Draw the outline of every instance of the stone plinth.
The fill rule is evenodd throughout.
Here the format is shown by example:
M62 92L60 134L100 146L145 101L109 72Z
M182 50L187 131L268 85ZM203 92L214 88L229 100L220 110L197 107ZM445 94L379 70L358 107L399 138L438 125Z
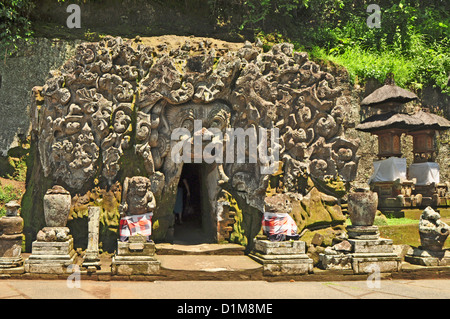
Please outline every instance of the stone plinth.
M32 244L32 253L25 262L25 271L32 273L42 273L61 274L68 273L67 268L71 265L75 263L76 254L73 248L73 239L70 235L68 240L59 242L55 241L34 241Z
M306 253L306 246L304 241L292 241L272 242L268 240L255 240L255 248L253 253L248 256L263 265L263 271L264 275L272 276L285 275L300 275L312 273L313 269L313 260L308 257Z
M24 273L23 260L21 255L23 235L22 236L23 224L23 219L19 216L17 211L20 206L17 202L13 201L6 204L7 211L5 216L0 219L0 273Z
M427 250L422 247L416 248L415 247L405 255L405 261L414 264L425 266L450 266L450 251L446 250L436 251Z
M141 236L131 236L128 242L118 242L117 254L113 258L111 267L112 267L112 275L154 275L159 273L161 263L155 257L155 244L152 242L145 242L145 238Z
M21 253L23 236L20 234L11 235L3 234L0 237L0 274L9 273L24 273L23 260ZM6 216L2 218L7 218Z
M348 250L344 251L340 251L338 245L326 249L324 253L320 255L320 260L321 268L326 269L352 269L355 274L368 273L372 273L375 269L381 272L398 272L401 268L401 259L393 250L393 244L392 240L378 237L378 226L354 226L348 228L349 237L354 237L347 240L350 245ZM339 246L343 246L341 243Z

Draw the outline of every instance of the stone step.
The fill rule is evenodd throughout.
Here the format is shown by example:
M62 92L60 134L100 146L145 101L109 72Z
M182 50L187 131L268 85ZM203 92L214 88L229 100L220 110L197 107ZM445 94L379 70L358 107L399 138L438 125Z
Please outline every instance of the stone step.
M237 244L207 244L187 245L177 244L161 243L157 243L156 246L156 254L159 255L244 255L245 247Z
M157 258L161 263L161 274L172 280L197 280L201 279L216 280L261 280L263 274L262 265L247 256L229 255L158 255Z

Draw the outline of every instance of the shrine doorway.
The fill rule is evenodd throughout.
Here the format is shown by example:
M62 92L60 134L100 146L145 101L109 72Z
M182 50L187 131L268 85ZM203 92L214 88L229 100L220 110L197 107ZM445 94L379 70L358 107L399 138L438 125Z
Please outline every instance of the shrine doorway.
M217 222L215 216L215 194L220 188L217 183L216 171L216 165L204 163L197 164L189 163L184 163L180 177L180 181L179 185L182 185L183 190L183 205L181 219L175 219L174 230L174 244L192 245L217 242ZM186 187L184 181L188 184Z

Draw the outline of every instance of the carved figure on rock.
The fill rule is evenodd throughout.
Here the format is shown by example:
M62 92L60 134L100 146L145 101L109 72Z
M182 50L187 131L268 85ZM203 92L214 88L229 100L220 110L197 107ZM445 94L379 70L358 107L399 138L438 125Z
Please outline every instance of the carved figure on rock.
M421 242L421 248L426 250L437 251L441 251L446 239L450 233L450 227L439 219L441 218L440 214L435 211L430 207L424 208L424 210L420 218L419 227L419 231Z

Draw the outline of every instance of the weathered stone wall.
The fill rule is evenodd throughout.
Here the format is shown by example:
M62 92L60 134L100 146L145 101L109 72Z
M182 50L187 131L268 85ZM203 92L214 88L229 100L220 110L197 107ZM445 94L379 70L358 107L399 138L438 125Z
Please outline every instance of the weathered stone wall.
M21 45L17 53L10 57L3 57L0 63L0 73L1 77L0 90L0 156L6 156L8 150L18 145L18 140L27 138L30 128L30 117L29 110L31 99L31 89L38 83L43 83L49 76L50 71L57 68L73 55L76 42L46 39L34 39L32 43Z

